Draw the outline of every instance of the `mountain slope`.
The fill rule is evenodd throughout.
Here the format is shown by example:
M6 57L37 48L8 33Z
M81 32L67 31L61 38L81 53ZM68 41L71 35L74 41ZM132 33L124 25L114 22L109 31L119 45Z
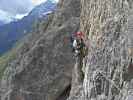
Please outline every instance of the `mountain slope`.
M79 27L79 20L80 8L79 4L80 4L79 0L64 0L64 4L60 1L58 5L58 8L54 15L50 15L50 17L48 21L40 26L39 25L40 32L34 33L29 36L25 41L24 45L19 50L17 53L17 58L11 62L4 73L1 84L1 90L4 90L1 94L1 96L2 100L4 100L8 97L8 100L16 100L19 98L27 100L66 100L69 94L71 87L71 72L73 68L74 64L74 61L72 57L72 53L71 51L69 39L72 33L77 31Z
M57 4L51 1L52 0L47 0L47 1L42 4L41 4L35 8L30 12L29 16L32 16L33 19L35 19L39 17L42 17L46 15L45 13L50 12L55 10L56 5Z
M2 21L0 21L0 26L4 24L4 22Z
M25 35L31 32L32 32L34 24L39 22L41 19L45 18L48 13L51 12L56 9L56 4L52 2L49 0L46 1L46 2L38 6L34 9L31 11L29 15L24 17L23 19L13 22L10 23L2 26L0 26L0 54L4 53L5 52L11 48L16 42L16 41L20 39Z

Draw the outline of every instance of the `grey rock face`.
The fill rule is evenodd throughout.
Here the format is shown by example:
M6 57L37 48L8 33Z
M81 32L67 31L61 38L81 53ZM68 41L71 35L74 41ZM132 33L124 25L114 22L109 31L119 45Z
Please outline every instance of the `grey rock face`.
M44 26L41 25L42 28L38 27L40 28L39 33L33 33L32 35L25 39L24 45L21 47L16 59L10 63L3 77L1 84L1 88L2 92L1 96L1 100L66 100L69 94L71 86L72 72L72 71L74 64L74 60L72 56L71 47L70 41L69 40L70 36L72 33L77 31L79 27L79 18L80 12L79 8L80 3L79 0L64 0L59 2L57 11L54 14L48 21L49 22L44 23Z
M132 81L133 79L132 74L133 70L133 65L129 65L131 64L131 60L133 57L132 52L133 54L132 47L132 35L133 37L132 30L132 25L133 20L132 15L133 15L132 11L132 7L133 1L131 0L81 0L81 22L80 20L81 29L86 35L86 39L89 40L89 45L86 45L89 47L88 54L83 60L84 65L83 63L82 67L86 70L83 70L84 74L84 77L83 84L79 84L78 86L72 85L75 89L70 91L72 92L70 93L74 93L76 88L77 89L76 93L69 96L71 97L67 100L128 100L132 99L133 87ZM82 70L81 66L77 66L81 68L80 70Z
M133 1L131 0L60 0L58 7L59 7L55 14L51 15L48 22L42 23L37 34L34 33L26 39L26 41L18 53L17 59L12 62L7 69L1 83L2 94L1 97L2 100L66 100L70 92L69 100L132 100L133 88L133 74L131 62L131 58L133 58L132 38L133 14L133 9L132 7ZM71 34L79 29L79 19L80 21L80 28L85 34L86 42L87 40L88 53L83 60L83 64L82 67L78 59L75 64L74 60L71 52L70 45L67 41ZM81 1L81 17L80 14L80 1ZM84 74L82 77L82 73Z

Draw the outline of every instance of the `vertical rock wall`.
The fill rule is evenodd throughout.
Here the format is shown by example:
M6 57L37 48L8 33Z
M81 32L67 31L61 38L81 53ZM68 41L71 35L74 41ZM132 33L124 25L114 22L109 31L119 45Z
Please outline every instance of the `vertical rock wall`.
M89 41L89 46L88 44L89 49L87 57L87 61L85 64L85 70L84 74L85 74L83 85L83 92L82 99L87 100L125 100L128 98L129 92L133 92L130 88L131 86L132 75L133 73L132 71L129 71L129 69L132 69L132 65L130 68L131 61L131 57L128 48L129 50L128 40L129 42L128 31L128 21L130 12L132 8L132 5L131 7L133 1L125 0L81 0L81 17L80 21L81 29L86 35L86 39L90 40Z

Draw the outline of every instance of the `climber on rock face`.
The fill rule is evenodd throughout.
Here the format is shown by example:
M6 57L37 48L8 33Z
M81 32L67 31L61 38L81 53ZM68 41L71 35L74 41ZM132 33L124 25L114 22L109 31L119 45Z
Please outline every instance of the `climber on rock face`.
M73 52L75 52L75 47L74 49L73 44L75 37L75 33L72 33L71 37L70 38L71 45L72 51Z
M75 32L75 37L73 41L73 50L76 56L80 56L84 55L84 51L85 45L83 38L84 38L84 34L81 32L77 32L76 34Z
M82 70L83 66L83 60L85 56L85 53L84 53L86 46L85 45L84 38L84 34L81 32L77 32L73 34L72 33L73 39L72 43L71 41L72 45L73 51L76 62L75 67L75 71L77 74L76 73L77 77L77 81L79 81L76 83L82 83L84 78L84 74Z

